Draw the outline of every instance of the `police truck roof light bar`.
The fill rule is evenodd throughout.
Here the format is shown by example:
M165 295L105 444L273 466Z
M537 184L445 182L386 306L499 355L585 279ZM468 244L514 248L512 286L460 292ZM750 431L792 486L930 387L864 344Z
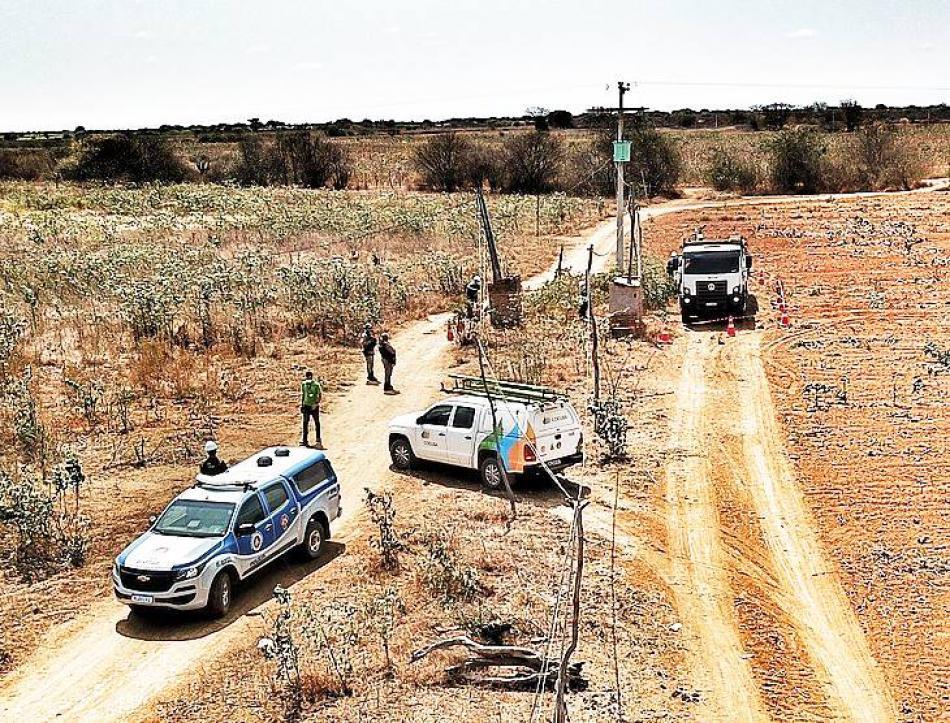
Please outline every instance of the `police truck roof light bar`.
M552 402L566 400L567 395L542 386L499 380L489 380L487 384L479 377L474 377L456 374L448 375L453 381L453 387L448 389L443 388L444 392L451 394L466 394L476 396L488 396L489 393L495 396L503 396L514 401L543 402Z

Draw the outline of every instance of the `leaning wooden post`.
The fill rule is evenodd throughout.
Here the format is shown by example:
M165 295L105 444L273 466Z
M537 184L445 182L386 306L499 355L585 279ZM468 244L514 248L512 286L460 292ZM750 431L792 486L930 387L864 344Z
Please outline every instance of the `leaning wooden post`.
M588 300L587 313L587 318L590 328L592 347L591 358L593 378L593 393L595 403L599 402L600 388L599 344L596 319L594 313L593 291L591 287L591 273L593 258L593 244L588 247L589 256L585 274L585 283Z
M573 591L572 610L571 641L564 653L560 663L556 685L555 713L553 719L554 723L567 723L568 719L565 697L568 678L568 669L571 657L577 648L579 635L580 600L584 558L584 533L582 512L588 503L579 499L574 503L574 525L576 529L576 566Z

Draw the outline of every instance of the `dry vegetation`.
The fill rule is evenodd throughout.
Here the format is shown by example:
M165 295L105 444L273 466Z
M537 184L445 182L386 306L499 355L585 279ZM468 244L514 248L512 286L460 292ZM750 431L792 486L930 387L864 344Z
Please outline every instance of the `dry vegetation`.
M325 381L330 400L352 374L354 341L364 320L388 328L454 306L472 267L476 230L470 197L290 190L243 190L210 186L178 186L131 189L9 184L0 188L0 298L2 461L1 519L4 638L0 669L23 659L40 634L100 594L112 558L157 507L190 480L203 439L218 437L232 460L292 428L298 377L309 366ZM528 274L550 264L563 237L599 219L598 204L552 195L541 200L499 197L489 200L509 269ZM73 458L81 461L82 482L62 476ZM53 526L26 527L23 520L48 520ZM12 625L26 616L31 626ZM33 508L24 507L24 489ZM83 573L70 569L85 562Z

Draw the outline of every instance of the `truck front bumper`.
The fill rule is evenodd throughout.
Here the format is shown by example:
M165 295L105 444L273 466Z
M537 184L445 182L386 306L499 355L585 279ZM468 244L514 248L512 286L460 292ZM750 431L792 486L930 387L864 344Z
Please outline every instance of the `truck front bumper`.
M175 583L166 591L154 591L140 590L125 586L113 569L112 580L114 593L117 600L126 605L183 610L196 610L206 608L210 587L210 581L204 582L205 573L195 578L180 581Z

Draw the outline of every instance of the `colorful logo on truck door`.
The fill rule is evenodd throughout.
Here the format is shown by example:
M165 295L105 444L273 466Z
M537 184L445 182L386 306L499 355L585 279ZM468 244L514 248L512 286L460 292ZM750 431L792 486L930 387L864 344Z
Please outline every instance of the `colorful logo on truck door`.
M527 430L523 433L516 421L506 433L504 429L504 421L498 423L498 425L494 433L486 437L479 446L479 450L494 450L508 472L517 473L524 472L525 446L535 446L536 436L530 422L527 426Z

